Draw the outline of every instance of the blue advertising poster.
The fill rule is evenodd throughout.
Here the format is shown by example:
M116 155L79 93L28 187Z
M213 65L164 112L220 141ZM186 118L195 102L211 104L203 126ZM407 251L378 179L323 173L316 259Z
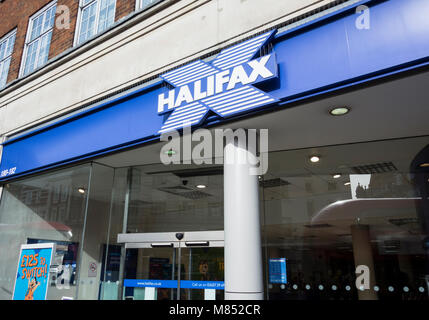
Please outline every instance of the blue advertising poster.
M13 296L13 300L46 300L47 292L49 281L49 272L52 259L52 255L55 250L55 243L45 243L43 244L32 244L22 245L19 258Z
M269 282L272 283L285 284L287 283L286 264L286 258L272 258L274 259L269 259Z

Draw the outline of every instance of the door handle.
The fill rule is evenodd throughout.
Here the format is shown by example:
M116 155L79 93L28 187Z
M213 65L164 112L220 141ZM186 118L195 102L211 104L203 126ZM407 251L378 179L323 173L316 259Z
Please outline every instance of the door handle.
M209 246L209 241L194 241L190 242L185 242L185 245L188 246Z
M151 247L173 247L173 243L169 242L170 243L151 243Z

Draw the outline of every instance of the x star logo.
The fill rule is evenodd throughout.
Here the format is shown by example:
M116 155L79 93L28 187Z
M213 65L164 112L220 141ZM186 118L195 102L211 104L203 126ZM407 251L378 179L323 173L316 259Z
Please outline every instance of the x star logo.
M274 54L269 54L252 60L263 46L270 40L275 31L270 31L229 48L222 50L216 58L209 63L199 60L164 74L160 77L175 88L166 95L161 93L158 98L158 114L171 113L159 131L161 133L193 125L197 125L204 121L210 110L223 118L258 108L276 102L276 99L252 85L272 78L277 76L277 67Z

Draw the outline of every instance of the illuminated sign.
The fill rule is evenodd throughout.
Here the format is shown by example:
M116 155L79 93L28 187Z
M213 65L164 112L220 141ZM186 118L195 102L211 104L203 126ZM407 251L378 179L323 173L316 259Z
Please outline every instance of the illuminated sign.
M271 53L254 58L268 42L275 31L270 31L234 46L223 50L212 62L208 63L199 60L162 75L161 78L175 88L158 95L158 114L171 113L159 131L161 133L191 125L196 125L201 123L210 111L223 118L264 106L278 101L270 95L252 85L277 77L277 66L275 54Z
M269 281L270 283L279 284L285 284L287 283L286 262L286 258L272 258L270 259L269 260Z

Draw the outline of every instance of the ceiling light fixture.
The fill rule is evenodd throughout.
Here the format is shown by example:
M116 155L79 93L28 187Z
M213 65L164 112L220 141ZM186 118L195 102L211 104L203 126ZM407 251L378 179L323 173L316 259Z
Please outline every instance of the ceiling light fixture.
M335 179L337 179L341 177L341 174L334 174L333 177Z
M350 182L343 183L345 184L343 185L347 186L351 184Z
M328 112L333 116L341 116L346 114L350 112L350 108L348 107L336 107L332 109Z
M78 192L82 194L86 193L85 192L85 189L83 188L78 188Z
M423 163L419 165L421 166L419 167L429 167L429 163Z
M195 186L199 189L203 189L207 187L208 186L202 184L200 185Z
M320 157L318 156L311 156L310 159L311 162L316 163L320 161Z

